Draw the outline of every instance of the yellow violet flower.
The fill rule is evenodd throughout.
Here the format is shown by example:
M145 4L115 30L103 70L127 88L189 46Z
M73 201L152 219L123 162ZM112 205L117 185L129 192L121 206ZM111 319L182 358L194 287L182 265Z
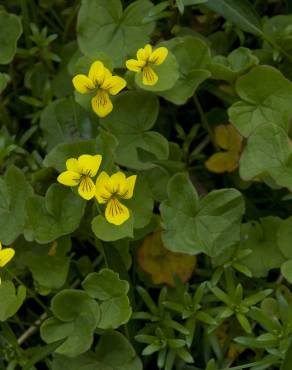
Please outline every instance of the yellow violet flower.
M95 186L93 180L90 178L96 176L102 160L102 155L93 155L83 154L77 158L71 158L66 161L66 165L67 171L62 172L57 178L58 182L64 185L72 187L79 185L78 192L81 197L87 200L89 200L93 198L95 194Z
M111 100L109 95L117 95L126 85L126 81L122 78L118 76L113 76L111 72L107 69L101 61L95 61L91 66L89 70L88 76L83 74L79 74L74 77L72 81L75 88L79 93L84 94L96 91L96 96L92 98L91 102L92 108L97 115L102 118L108 115L112 111L113 107Z
M167 57L168 53L168 49L165 47L159 47L153 51L151 45L147 44L144 48L140 48L137 52L137 59L131 59L126 61L126 66L130 71L139 72L143 72L143 84L152 86L156 84L158 80L158 76L155 72L152 67L153 65L157 66L163 63Z
M96 191L95 196L99 204L106 204L105 217L108 222L116 225L120 225L126 221L130 216L128 208L121 203L118 199L128 199L132 198L134 190L137 175L133 175L127 178L124 173L118 172L110 176L105 172L101 172L96 181Z
M2 249L2 244L0 241L0 267L4 267L14 256L15 254L15 250L12 248L6 248Z
M205 163L205 165L209 171L216 173L233 172L238 168L242 143L242 138L233 125L229 124L227 125L220 125L216 126L215 131L214 139L218 146L224 150L213 154Z
M10 262L10 260L14 257L15 253L15 250L12 248L6 248L2 249L2 244L0 241L0 266L1 268L5 266L6 264ZM0 279L0 285L1 283L1 277Z

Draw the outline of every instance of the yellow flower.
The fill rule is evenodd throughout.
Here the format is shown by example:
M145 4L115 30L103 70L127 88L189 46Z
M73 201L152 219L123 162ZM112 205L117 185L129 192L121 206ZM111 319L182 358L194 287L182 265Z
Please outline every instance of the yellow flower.
M118 76L112 76L112 73L105 67L101 61L95 61L91 66L89 70L88 76L83 74L79 74L74 77L72 81L75 88L79 93L84 94L96 91L96 96L92 98L91 102L92 108L96 114L100 117L105 117L112 111L113 107L112 103L110 99L109 95L117 95L126 85L126 81L122 78Z
M105 217L108 222L116 225L120 225L126 221L130 216L128 208L121 203L118 199L128 199L132 198L136 180L137 175L133 175L127 178L124 173L118 172L110 176L106 172L101 172L96 181L96 191L95 196L99 204L106 204Z
M0 241L0 267L4 267L10 261L11 261L15 254L15 250L12 248L6 248L2 249L2 244ZM1 277L0 279L0 285L1 283Z
M2 249L2 244L0 241L0 267L4 267L14 256L15 254L15 250L12 248L6 248Z
M154 70L153 71L152 65L160 65L164 62L167 57L168 53L168 49L165 47L160 47L153 51L152 50L152 46L148 43L144 48L140 48L137 52L137 59L131 59L126 61L126 66L130 71L139 72L143 72L143 84L152 86L156 84L158 80L158 77Z
M78 159L74 158L71 158L66 161L66 165L67 171L62 172L57 178L58 182L64 185L69 186L75 186L79 185L78 192L81 197L87 200L89 200L93 198L95 194L95 186L93 180L90 178L96 176L98 170L100 166L102 159L102 155L91 155L85 154L78 157Z

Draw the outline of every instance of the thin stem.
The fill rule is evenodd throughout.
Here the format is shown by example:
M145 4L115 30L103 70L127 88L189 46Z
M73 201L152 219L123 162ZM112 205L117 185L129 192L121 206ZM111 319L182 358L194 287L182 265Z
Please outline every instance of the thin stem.
M23 22L24 37L25 39L26 48L28 48L28 50L31 46L31 41L29 37L30 31L30 27L29 25L30 23L28 10L27 3L25 0L19 0L20 4Z
M202 124L205 129L208 133L211 140L215 148L218 149L217 145L214 139L212 131L209 125L208 121L200 103L200 102L196 94L194 94L193 97L194 102L197 110L199 114L201 121Z
M75 1L72 7L73 9L70 14L64 28L63 38L62 38L64 43L67 39L67 37L69 32L70 26L74 19L78 11L79 7L79 0L75 0Z
M188 162L191 163L196 159L196 158L204 149L210 142L210 137L208 136L206 136L196 147L190 154L188 158Z

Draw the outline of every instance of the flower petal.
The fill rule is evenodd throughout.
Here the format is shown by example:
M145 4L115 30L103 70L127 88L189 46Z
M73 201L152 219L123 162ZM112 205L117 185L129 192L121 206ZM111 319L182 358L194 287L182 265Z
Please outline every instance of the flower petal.
M94 89L95 88L94 84L91 79L86 76L82 74L77 74L72 80L72 82L76 90L77 91L82 94L84 94L88 93Z
M96 186L95 196L98 202L98 203L102 204L107 202L108 200L112 195L112 194L109 189L109 183L110 177L106 172L102 171L97 178L95 188Z
M111 176L109 182L109 190L110 190L112 194L117 194L119 195L124 193L125 192L126 178L125 174L119 171Z
M58 176L57 181L62 184L68 186L76 186L79 184L81 176L80 173L73 171L64 171Z
M168 49L165 47L160 47L155 50L154 51L149 58L149 62L150 62L156 65L159 65L163 63L167 57L168 53Z
M126 182L124 188L124 193L119 195L121 196L121 197L125 199L129 199L133 197L133 194L136 181L137 177L137 175L132 175L126 179Z
M146 62L142 60L139 60L131 59L126 61L126 66L128 70L136 72L141 72L142 68L145 66Z
M78 160L75 158L69 158L66 162L66 167L68 171L70 171L79 172L78 167Z
M0 251L0 267L4 267L14 256L15 254L15 250L12 248L5 248Z
M116 199L111 199L107 204L105 212L105 217L108 222L112 224L119 225L120 225L126 221L130 216L130 214L128 208L121 203Z
M143 61L147 62L149 58L152 53L152 46L150 44L146 44L144 48L140 48L137 52L137 59Z
M96 175L99 168L102 160L102 156L100 155L92 155L84 154L78 157L78 172L83 175L86 175L90 177L94 177Z
M89 200L93 198L95 194L95 187L94 183L91 178L87 176L83 176L80 183L78 190L79 195L86 200Z
M100 89L97 92L96 96L91 100L92 108L97 115L101 118L105 117L106 116L112 111L113 107L111 100L110 100L108 92Z
M127 84L125 80L122 78L118 76L113 76L106 80L105 80L101 87L102 88L108 91L111 95L115 95L119 93L126 85Z
M96 87L102 84L104 80L106 75L105 73L105 69L104 64L100 61L95 61L91 66L89 70L88 76L95 86Z
M157 75L151 67L148 66L143 68L143 84L146 85L152 86L156 84L158 80L158 76Z

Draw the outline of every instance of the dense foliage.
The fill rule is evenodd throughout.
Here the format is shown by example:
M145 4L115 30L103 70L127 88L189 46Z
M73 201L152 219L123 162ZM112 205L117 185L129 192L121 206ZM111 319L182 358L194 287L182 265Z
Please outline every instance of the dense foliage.
M292 157L291 134L292 102L292 8L289 0L134 0L10 0L0 2L0 295L0 369L99 370L242 370L292 370Z

